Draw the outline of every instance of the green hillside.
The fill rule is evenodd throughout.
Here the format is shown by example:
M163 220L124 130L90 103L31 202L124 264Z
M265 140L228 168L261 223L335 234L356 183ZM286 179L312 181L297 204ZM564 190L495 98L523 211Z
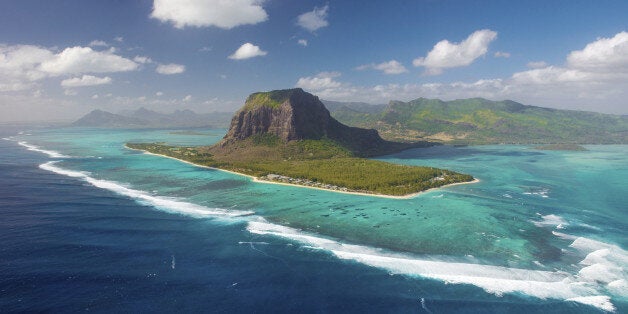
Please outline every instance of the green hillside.
M412 141L420 139L454 143L482 144L495 143L517 143L521 144L540 143L614 144L628 144L628 118L624 116L578 111L551 109L525 105L512 101L492 101L480 98L445 101L420 98L409 102L393 101L382 112L368 113L341 107L331 113L335 118L344 123L355 126L375 128L385 139Z

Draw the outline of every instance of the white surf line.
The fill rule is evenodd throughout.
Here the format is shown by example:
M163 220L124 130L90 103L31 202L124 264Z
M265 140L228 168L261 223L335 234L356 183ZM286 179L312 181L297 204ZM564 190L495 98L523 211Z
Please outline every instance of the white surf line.
M245 216L255 214L251 211L229 210L218 208L211 208L183 201L173 197L153 196L144 191L128 188L117 182L92 178L88 172L67 170L54 165L59 161L50 161L38 166L42 169L70 177L81 179L96 187L112 191L118 194L129 197L143 204L147 204L166 212L188 215L194 217L234 217Z
M582 279L578 276L558 271L546 271L511 268L499 266L420 259L407 255L399 254L365 246L342 243L331 239L319 237L296 229L270 223L260 217L255 221L250 221L247 227L248 231L254 234L275 236L303 243L314 248L329 251L338 258L357 262L374 267L384 269L393 274L411 275L439 280L449 284L469 284L479 287L492 294L500 296L506 293L521 293L542 299L559 299L586 304L607 311L614 311L615 309L608 296L602 295L596 282Z
M607 311L614 311L615 309L608 296L599 294L597 282L599 278L590 269L576 276L563 272L554 272L511 268L498 266L419 259L405 255L385 252L379 249L364 246L347 244L309 234L293 228L273 224L258 216L252 216L244 219L248 220L247 230L254 234L268 235L280 237L310 245L314 248L325 250L330 252L340 259L350 260L374 267L388 270L391 273L417 276L434 279L453 284L470 284L481 288L490 293L500 296L504 294L517 292L543 299L549 298L582 303ZM117 182L95 179L86 172L67 170L54 165L59 161L51 161L38 166L42 169L70 177L79 178L97 187L109 190L164 211L196 217L236 217L254 215L253 211L237 211L206 207L166 197L152 196L145 192L124 187ZM585 238L578 238L571 244L574 248L585 251L597 245L610 245ZM625 284L625 277L611 281L607 286L611 288L622 289ZM606 254L597 250L583 261L589 263ZM619 254L619 260L628 259L624 251Z
M33 151L42 153L47 155L52 158L71 158L71 156L64 155L58 152L50 150L46 150L39 147L35 145L29 144L27 142L23 141L19 141L18 144L26 148L30 151Z

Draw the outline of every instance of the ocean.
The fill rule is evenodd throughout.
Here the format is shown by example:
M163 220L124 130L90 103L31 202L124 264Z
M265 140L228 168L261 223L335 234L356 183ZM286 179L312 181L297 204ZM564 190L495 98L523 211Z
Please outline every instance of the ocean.
M150 312L457 313L628 313L628 145L590 145L585 152L535 150L526 146L504 145L458 147L444 146L411 150L377 159L402 164L433 166L471 174L481 182L432 190L407 200L345 194L304 188L252 182L249 178L126 149L125 142L163 142L175 145L209 145L219 140L226 130L111 130L76 128L38 129L19 128L0 130L0 305L0 312L78 312Z

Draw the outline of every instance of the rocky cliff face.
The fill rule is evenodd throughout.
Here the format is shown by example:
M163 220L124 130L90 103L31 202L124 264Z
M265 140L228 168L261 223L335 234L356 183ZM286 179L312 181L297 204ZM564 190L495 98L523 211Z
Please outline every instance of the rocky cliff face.
M245 139L254 135L270 133L275 135L284 142L297 140L312 139L316 140L326 138L336 141L358 155L374 155L384 146L389 143L383 140L376 131L346 126L331 117L329 112L319 98L302 90L298 89L280 90L262 93L256 93L249 96L244 106L234 115L228 132L220 144L227 145L236 141Z

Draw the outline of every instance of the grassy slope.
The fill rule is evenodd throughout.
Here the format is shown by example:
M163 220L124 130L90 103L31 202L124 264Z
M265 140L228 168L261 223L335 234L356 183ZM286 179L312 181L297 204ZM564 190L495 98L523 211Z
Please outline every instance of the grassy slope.
M308 140L283 143L269 135L265 135L246 140L228 148L210 147L176 147L159 144L127 144L128 147L177 158L198 164L237 172L258 177L270 174L276 174L298 179L303 179L346 188L351 191L390 195L405 195L452 183L472 181L472 176L456 173L451 171L428 167L407 166L354 157L349 151L329 140Z
M628 118L619 116L588 112L550 109L524 105L510 101L491 101L479 98L459 100L445 102L438 100L421 98L410 102L392 102L384 112L375 114L348 110L341 110L331 113L341 122L355 126L376 128L386 139L397 140L437 139L453 142L461 142L474 144L501 143L628 143Z

